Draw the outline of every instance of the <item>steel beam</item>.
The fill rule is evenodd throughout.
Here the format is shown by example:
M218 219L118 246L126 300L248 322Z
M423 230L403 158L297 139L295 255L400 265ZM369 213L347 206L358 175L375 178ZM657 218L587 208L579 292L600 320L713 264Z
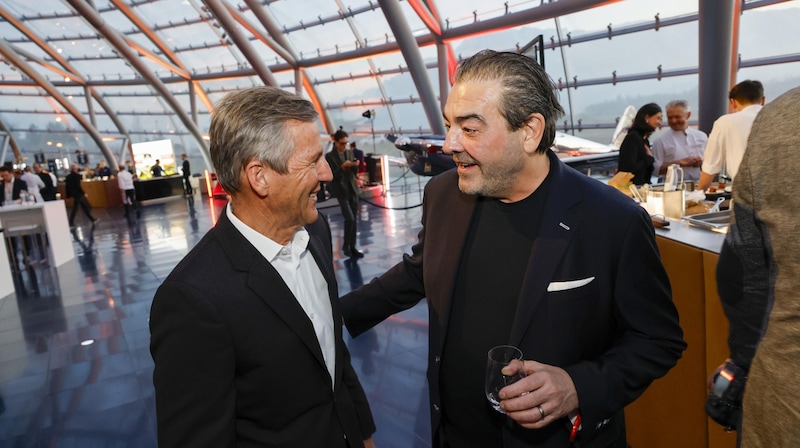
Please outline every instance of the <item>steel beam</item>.
M3 144L2 150L0 153L0 164L5 164L5 158L8 146L10 145L14 156L15 163L19 163L22 159L21 152L14 139L10 129L6 126L2 119L0 122L0 131L6 134L7 138L4 139Z
M24 24L0 6L0 15L4 18L63 67L67 72L62 71L55 66L37 58L26 52L22 52L17 48L12 48L18 53L50 70L63 76L70 78L70 82L74 82L87 88L87 89L117 127L119 132L124 135L130 142L130 137L127 130L113 110L99 93L87 83L86 79L63 57L50 45ZM116 171L115 165L111 170ZM87 103L91 101L87 97ZM108 160L111 166L112 161ZM89 107L91 111L91 105Z
M732 34L734 18L734 1L719 2L715 0L699 0L699 129L709 134L715 120L722 115L728 113L728 93L731 80L730 68L732 61Z
M427 118L432 130L437 134L445 134L445 128L441 110L438 106L434 91L416 41L401 9L398 0L378 0L385 17L399 45L404 58L408 64L409 70L421 99Z
M148 68L139 58L135 52L127 45L127 40L114 27L107 24L96 9L84 0L66 0L70 5L90 24L101 34L112 47L140 73L171 107L187 129L194 137L201 151L204 161L208 167L213 167L208 148L198 127L187 114L163 82L153 73Z
M0 51L6 59L33 80L73 116L90 135L112 166L116 167L116 158L105 143L96 128L74 107L70 101L66 98L45 78L40 74L29 64L20 58L4 40L0 39Z
M248 61L264 84L270 86L280 86L269 68L263 61L251 44L247 37L241 32L227 8L221 0L203 0L211 13L227 33L239 50Z
M336 131L333 122L327 109L322 106L322 101L313 84L308 77L306 71L301 67L296 64L298 60L297 55L289 41L283 33L269 11L262 6L258 0L244 0L252 12L259 22L276 43L278 47L287 52L291 59L287 59L287 63L295 70L299 70L303 81L302 83L308 95L310 100L315 106L315 107L328 134L332 134Z

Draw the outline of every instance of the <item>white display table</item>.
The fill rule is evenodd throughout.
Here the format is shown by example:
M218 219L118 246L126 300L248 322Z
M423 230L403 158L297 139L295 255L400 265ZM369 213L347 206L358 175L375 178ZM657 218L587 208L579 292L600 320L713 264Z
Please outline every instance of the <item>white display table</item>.
M8 229L18 226L24 226L33 224L41 226L48 237L50 248L50 257L51 265L57 267L75 258L66 210L63 200L31 204L17 204L0 207L0 227Z
M0 299L14 292L15 289L11 273L11 269L8 258L5 256L6 252L5 233L0 231Z

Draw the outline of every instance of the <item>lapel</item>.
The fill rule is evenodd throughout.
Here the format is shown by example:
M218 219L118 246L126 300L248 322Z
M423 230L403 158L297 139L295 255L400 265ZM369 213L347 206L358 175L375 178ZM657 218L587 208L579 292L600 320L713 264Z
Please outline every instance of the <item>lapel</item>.
M426 233L425 237L433 251L425 254L425 286L426 294L435 309L440 327L446 330L459 268L466 238L477 201L477 196L463 193L454 184L458 183L456 170L452 170L442 174L433 180L437 185L435 200L425 204L426 221L425 228ZM439 352L443 347L445 338L437 338Z
M299 338L323 367L325 366L324 359L313 327L305 312L278 273L273 267L233 225L227 217L224 209L214 230L233 267L246 276L246 286L279 316ZM330 281L326 269L319 266L328 281L330 291ZM320 264L315 253L318 265Z
M576 206L582 199L579 189L580 184L569 180L579 173L574 173L559 160L552 151L548 151L553 176L541 223L539 235L534 242L521 289L514 320L511 331L509 343L516 346L520 344L536 311L544 296L555 271L564 255L572 237L577 234L581 221L581 207Z

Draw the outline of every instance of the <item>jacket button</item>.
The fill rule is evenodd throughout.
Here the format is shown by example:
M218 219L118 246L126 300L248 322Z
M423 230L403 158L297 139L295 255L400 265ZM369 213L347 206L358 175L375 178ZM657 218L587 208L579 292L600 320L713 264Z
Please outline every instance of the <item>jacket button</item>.
M440 364L441 357L437 355L436 357L435 355L435 362L436 364Z
M433 404L433 408L436 413L439 413L440 412L440 408L438 404Z

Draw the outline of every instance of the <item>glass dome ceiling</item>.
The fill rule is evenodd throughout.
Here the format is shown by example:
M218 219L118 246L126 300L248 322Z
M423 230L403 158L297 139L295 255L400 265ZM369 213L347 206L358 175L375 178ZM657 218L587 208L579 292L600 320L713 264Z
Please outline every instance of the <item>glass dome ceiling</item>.
M698 1L519 0L515 1L451 0L0 0L0 144L4 162L33 160L34 155L72 159L78 150L117 162L129 157L128 144L170 138L176 151L207 165L207 132L213 105L229 91L265 84L295 91L316 103L321 114L320 131L328 134L341 126L368 147L385 134L443 133L440 108L449 88L447 66L482 49L517 51L540 35L545 66L560 91L560 98L568 113L558 129L606 143L625 106L685 98L698 108ZM735 80L758 79L764 83L768 101L800 83L800 1L752 0L744 2L738 22L739 69Z

